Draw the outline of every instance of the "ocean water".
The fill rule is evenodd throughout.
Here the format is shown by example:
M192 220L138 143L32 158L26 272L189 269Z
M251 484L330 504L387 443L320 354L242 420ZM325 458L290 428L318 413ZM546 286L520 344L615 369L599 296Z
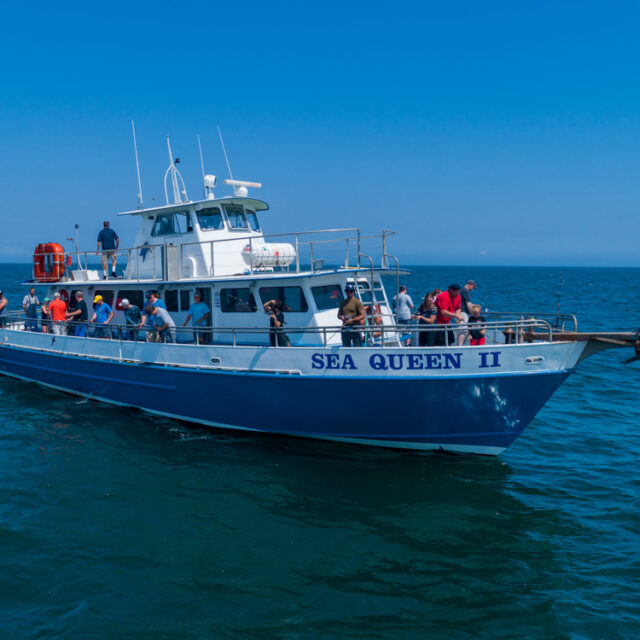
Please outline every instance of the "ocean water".
M640 363L621 365L629 351L612 350L586 360L543 409L520 439L500 457L415 454L292 439L207 431L132 410L91 402L7 378L0 378L0 638L26 638L236 638L462 638L640 638ZM599 269L416 267L403 279L415 301L427 290L472 277L480 284L473 298L491 309L556 311L561 276L560 310L577 313L583 330L636 330L640 325L640 269ZM0 284L15 309L24 293L17 283L29 274L27 265L0 265Z

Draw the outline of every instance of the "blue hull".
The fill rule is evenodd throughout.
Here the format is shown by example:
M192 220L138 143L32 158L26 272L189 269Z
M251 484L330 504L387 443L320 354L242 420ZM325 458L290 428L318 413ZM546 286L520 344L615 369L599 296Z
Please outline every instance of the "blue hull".
M339 440L392 447L497 453L509 446L522 432L547 400L569 375L569 371L519 375L453 376L431 379L407 378L322 377L264 374L252 374L115 362L30 351L4 345L0 350L0 372L65 390L202 424L227 428L247 429L277 434Z

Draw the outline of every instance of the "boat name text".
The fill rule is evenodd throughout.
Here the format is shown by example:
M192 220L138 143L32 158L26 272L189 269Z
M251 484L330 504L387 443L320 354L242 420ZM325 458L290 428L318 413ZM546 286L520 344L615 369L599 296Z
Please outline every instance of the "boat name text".
M411 353L407 354L387 353L375 353L369 356L366 361L371 370L414 370L461 369L462 352L444 353ZM329 353L314 353L311 357L311 365L313 369L350 370L360 369L351 354ZM478 368L483 369L501 367L500 359L501 351L493 351L491 352L476 352Z

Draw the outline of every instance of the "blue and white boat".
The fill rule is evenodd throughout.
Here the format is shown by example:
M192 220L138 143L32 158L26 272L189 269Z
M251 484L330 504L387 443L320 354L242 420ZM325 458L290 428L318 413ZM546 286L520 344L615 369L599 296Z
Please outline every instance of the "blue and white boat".
M406 449L499 454L521 434L544 404L584 357L606 348L633 344L633 334L577 334L577 325L554 327L544 318L521 315L487 319L485 346L406 346L406 328L396 325L385 283L396 289L401 268L386 247L391 231L366 240L357 228L328 230L266 236L261 229L269 208L266 202L249 196L248 190L260 184L227 180L233 195L215 197L216 178L206 175L204 200L190 201L173 159L165 176L166 205L144 209L139 195L139 208L119 215L136 217L140 224L134 247L118 250L118 260L127 264L118 279L103 279L102 272L89 267L90 252L72 251L56 262L51 255L35 257L41 268L26 285L47 285L50 297L56 290L69 298L79 289L88 303L98 294L115 310L110 339L44 333L14 312L0 331L0 373L97 400L131 407L205 426ZM145 331L136 332L139 340L125 340L119 328L125 321L120 301L125 298L142 308L147 292L157 290L178 327L176 344L145 341ZM365 306L367 317L363 347L343 347L337 309L350 283ZM276 298L286 302L286 332L292 346L271 346L269 321L262 304ZM197 343L192 327L181 329L196 291L210 308L205 344Z

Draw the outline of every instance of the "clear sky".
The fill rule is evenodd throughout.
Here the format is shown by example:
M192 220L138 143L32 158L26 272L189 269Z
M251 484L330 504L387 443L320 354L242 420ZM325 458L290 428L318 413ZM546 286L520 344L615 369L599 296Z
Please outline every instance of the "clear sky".
M267 233L354 225L372 233L384 227L397 230L391 249L409 264L546 265L640 265L640 84L639 2L213 2L85 2L8 3L4 6L0 42L0 157L1 193L0 262L25 260L38 242L65 240L80 223L82 247L92 247L103 219L110 219L127 246L138 228L135 220L115 219L115 212L136 208L137 186L129 120L136 120L145 204L163 200L162 177L167 164L165 134L169 133L192 199L202 195L196 133L201 135L207 171L227 177L215 125L221 126L235 178L263 181L263 190L254 193L272 205L263 222Z

